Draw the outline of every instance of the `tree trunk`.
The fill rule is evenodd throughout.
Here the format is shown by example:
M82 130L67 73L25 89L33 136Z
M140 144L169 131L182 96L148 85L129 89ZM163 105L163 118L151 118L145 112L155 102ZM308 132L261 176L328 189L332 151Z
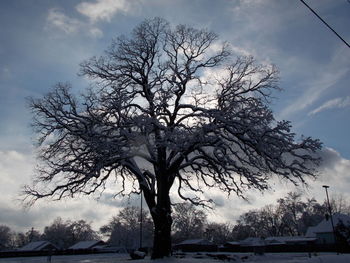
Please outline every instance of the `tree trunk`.
M152 259L167 257L171 256L171 230L172 220L170 212L171 212L170 209L161 209L160 212L157 208L158 211L152 215L154 223L154 237L153 248Z
M165 173L163 169L161 172L156 171L157 175L157 202L155 206L151 209L151 215L153 219L154 225L154 237L152 259L167 257L171 256L171 227L172 223L171 212L171 204L169 194L170 189L172 182L169 183L169 174Z

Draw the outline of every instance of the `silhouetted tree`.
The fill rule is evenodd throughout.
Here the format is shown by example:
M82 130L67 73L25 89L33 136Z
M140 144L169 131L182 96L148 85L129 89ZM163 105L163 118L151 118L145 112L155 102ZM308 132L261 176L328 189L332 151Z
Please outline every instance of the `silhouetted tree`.
M337 195L332 195L330 199L330 204L332 211L332 213L340 213L350 215L350 203L348 199L342 194L335 194ZM326 206L328 205L325 200L324 206Z
M140 208L132 206L124 208L119 212L117 216L113 217L108 224L101 227L100 232L104 235L108 237L108 242L110 245L124 247L128 249L134 249L139 247L140 242L140 222L141 218L140 213ZM142 212L142 247L150 247L152 244L153 230L153 226L152 221L148 213L144 209Z
M12 247L13 236L13 232L11 231L10 227L9 227L5 225L0 225L0 248L8 248Z
M300 235L301 233L300 224L300 219L306 207L306 205L301 199L301 194L299 193L293 192L289 192L286 197L278 199L278 213L282 215L283 215L281 219L285 230L289 233L287 234L293 236L296 235Z
M338 249L348 252L350 247L350 221L340 221L335 227L335 231L337 246L339 246Z
M325 217L325 215L329 213L328 207L326 203L322 204L318 203L315 199L316 198L310 198L312 199L307 199L305 203L305 208L302 215L300 219L300 225L302 234L306 234L308 227L313 226L315 226L321 222Z
M207 216L204 211L200 210L190 203L180 203L173 206L173 238L175 242L179 242L186 239L203 238L204 236L205 226L207 222Z
M93 79L92 87L79 99L72 95L69 84L58 84L54 90L40 99L32 99L29 105L35 116L33 124L39 134L39 159L44 163L38 170L34 186L26 186L25 192L32 201L46 197L59 199L80 193L91 194L105 186L108 178L117 178L118 192L142 190L154 223L153 259L171 254L171 208L170 191L175 187L180 197L195 204L204 204L205 199L201 193L211 187L243 196L247 188L266 190L270 176L274 174L294 183L303 182L305 177L315 175L314 165L320 160L313 154L322 147L319 141L306 137L296 140L289 121L276 121L268 106L272 91L278 88L276 67L256 64L251 57L232 58L228 45L220 43L215 33L182 25L172 28L164 19L154 18L143 22L134 29L130 37L122 36L113 41L104 56L93 58L81 64L81 75ZM133 189L128 189L127 181L136 182Z
M61 248L65 249L71 246L80 241L94 240L98 240L99 238L98 234L92 229L90 225L83 220L73 221L68 220L64 221L59 217L54 220L52 224L44 228L43 238L51 242Z
M231 224L227 223L218 223L212 222L205 225L205 238L217 244L223 244L229 241L232 241L234 237L232 231L233 227Z

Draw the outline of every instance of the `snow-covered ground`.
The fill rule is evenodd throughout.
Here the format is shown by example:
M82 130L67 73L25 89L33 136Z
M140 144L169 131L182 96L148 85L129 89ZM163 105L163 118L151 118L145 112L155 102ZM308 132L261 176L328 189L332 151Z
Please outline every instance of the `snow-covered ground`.
M254 255L250 253L226 253L224 254L230 258L230 262L239 262L252 263L256 262L263 263L350 263L350 254L343 254L339 255L328 253L320 253L316 255L311 255L311 259L307 253L283 253L267 254L260 256ZM51 262L54 263L130 263L130 256L126 254L99 254L97 255L86 255L64 256L53 256ZM144 263L160 262L169 263L208 263L229 262L209 257L204 253L202 254L186 254L184 258L172 258L153 261L148 258L141 260L131 261L131 262ZM0 263L47 263L47 257L23 257L21 258L0 258Z

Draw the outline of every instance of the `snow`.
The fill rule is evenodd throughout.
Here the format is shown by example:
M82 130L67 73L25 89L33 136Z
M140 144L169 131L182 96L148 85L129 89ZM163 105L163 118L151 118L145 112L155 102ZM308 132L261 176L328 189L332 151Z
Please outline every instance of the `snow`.
M350 254L345 254L325 253L311 254L311 259L307 253L270 253L260 256L249 253L210 253L211 256L220 255L225 255L232 259L231 262L260 263L350 263ZM83 255L61 256L52 256L52 263L128 263L132 262L128 254L95 254L91 255ZM151 260L148 256L144 259L134 261L137 263L209 263L228 262L223 260L215 259L207 255L207 253L187 253L184 258L176 258L174 257L165 259ZM0 263L40 263L47 262L46 257L25 257L20 258L0 258Z
M311 242L316 241L316 238L311 237L295 236L271 236L273 237L268 237L264 240L267 244L271 243L275 244L277 243L284 244L288 243L307 242Z

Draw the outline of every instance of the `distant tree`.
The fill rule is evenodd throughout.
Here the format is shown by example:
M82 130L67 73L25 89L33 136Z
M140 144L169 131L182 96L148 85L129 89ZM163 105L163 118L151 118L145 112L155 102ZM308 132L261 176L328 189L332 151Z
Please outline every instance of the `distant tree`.
M255 237L280 236L288 236L301 235L306 233L308 227L317 225L319 223L324 219L325 215L328 211L327 207L318 203L314 198L303 201L302 198L302 194L291 192L284 197L277 200L277 204L271 204L259 209L252 210L245 213L240 216L237 224L233 229L235 239L243 238L248 236Z
M278 199L278 213L279 213L284 216L281 219L285 230L288 234L292 236L299 235L301 234L300 224L300 220L304 211L306 207L306 205L301 199L301 194L299 193L293 192L289 192L286 197Z
M5 225L0 225L0 247L7 248L11 248L12 246L13 237L13 233L9 227Z
M283 216L278 209L278 207L273 205L267 205L261 209L259 213L260 219L261 217L260 224L261 232L259 236L261 237L274 236L279 236L283 235L284 226L283 223L283 219L282 221Z
M252 236L251 233L252 233L251 230L250 226L242 224L243 223L239 222L233 226L232 231L232 240L242 240Z
M337 246L338 244L339 248L344 250L349 251L350 243L350 221L344 221L346 222L340 221L335 227L335 231Z
M42 236L42 234L38 231L33 228L32 229L27 231L25 234L26 239L28 243L31 242L33 242L41 240Z
M29 240L27 235L22 232L17 232L16 234L15 232L14 243L14 247L17 248L23 247L25 245L29 243Z
M307 199L305 203L305 209L300 219L301 233L305 234L308 228L308 227L315 226L321 222L325 217L325 216L328 212L328 209L326 204L321 204L317 202L315 198Z
M350 215L350 201L342 194L337 194L339 195L335 195L331 196L330 200L330 204L332 211L332 213L340 213ZM325 200L324 206L327 206L328 205Z
M100 232L104 235L108 237L108 244L115 246L124 247L128 249L132 248L133 249L138 248L140 243L140 220L141 222L140 208L138 207L132 206L124 208L119 212L117 216L113 217L108 224L101 227ZM153 224L148 212L144 210L142 212L142 247L148 247L152 245L153 229Z
M130 191L142 190L154 223L154 241L152 258L160 258L171 254L171 228L172 222L170 192L174 187L182 199L197 204L204 204L205 199L202 194L206 189L214 187L228 193L235 193L243 197L247 188L268 189L268 179L274 174L294 183L303 182L305 177L315 176L315 166L320 160L314 153L321 148L321 143L307 136L296 140L289 121L276 121L269 106L272 91L277 89L278 72L274 66L264 66L256 63L251 56L233 59L227 44L219 43L215 33L182 25L172 28L164 19L154 18L143 22L134 29L130 37L121 36L115 40L103 56L93 58L81 64L81 75L94 80L92 87L79 99L72 95L69 84L58 84L54 90L40 99L32 99L29 104L35 118L33 125L39 134L39 158L43 165L38 170L35 186L27 186L24 190L30 202L46 197L59 199L81 193L90 194L105 187L108 178L117 178L118 193L128 193L126 181L137 182Z
M83 220L75 221L69 221L71 220L64 221L59 217L54 220L52 224L44 228L43 238L51 242L61 248L64 249L69 247L80 241L94 240L98 240L99 238L98 234L93 230L90 225Z
M240 229L235 229L235 235L238 235L246 237L265 237L270 236L279 235L280 227L280 221L278 216L275 212L275 207L270 205L264 207L260 209L256 209L246 212L239 217L238 222L238 226L242 227L243 233L238 233Z
M205 229L205 237L216 244L223 244L229 241L232 241L234 237L233 238L232 230L233 226L229 223L217 223L214 222L206 224Z
M62 249L67 248L71 245L72 245L71 240L70 242L69 228L68 224L62 220L63 219L59 217L54 220L52 224L48 226L45 226L43 236L44 239L51 242L57 246Z
M175 242L179 242L185 240L185 239L202 238L204 237L205 226L207 222L207 216L204 211L197 208L193 204L189 203L180 203L173 206L173 238Z
M92 229L91 225L84 220L79 220L77 221L68 221L69 229L70 231L71 241L73 244L80 241L99 240L100 238L96 231Z

